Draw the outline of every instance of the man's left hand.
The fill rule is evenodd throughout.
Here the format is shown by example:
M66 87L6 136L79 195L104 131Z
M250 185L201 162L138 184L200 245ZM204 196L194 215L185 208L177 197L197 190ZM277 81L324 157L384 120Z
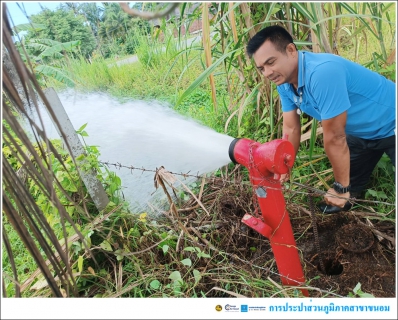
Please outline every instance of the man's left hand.
M326 194L324 195L324 199L327 205L336 206L342 208L343 208L349 199L350 195L350 192L349 192L342 194L337 193L333 188L330 188Z

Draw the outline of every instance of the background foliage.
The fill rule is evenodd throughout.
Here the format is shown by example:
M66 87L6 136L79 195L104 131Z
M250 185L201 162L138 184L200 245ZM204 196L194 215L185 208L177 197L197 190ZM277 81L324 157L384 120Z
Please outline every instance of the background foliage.
M240 3L211 2L207 3L181 3L174 13L152 22L126 14L117 3L62 3L56 11L46 10L30 17L32 24L13 27L14 34L23 31L15 44L21 59L3 33L3 43L12 55L23 82L31 86L41 97L41 87L55 87L60 90L72 86L77 90L109 92L112 96L166 101L179 112L189 116L220 132L236 137L246 137L262 142L281 137L281 115L279 98L275 86L261 76L245 52L245 43L261 28L276 23L284 26L293 34L297 48L317 52L331 52L353 60L395 81L396 69L396 4L391 2L285 3L258 2ZM227 252L203 249L198 239L184 238L175 230L162 226L168 222L152 221L143 213L129 213L119 197L120 179L97 163L99 149L86 145L87 155L112 200L110 207L103 212L96 212L78 176L74 161L54 141L48 146L42 139L34 145L22 137L14 119L23 108L14 90L3 83L3 127L6 134L2 157L9 163L8 180L3 180L3 192L10 197L8 216L3 215L4 227L9 240L3 242L3 248L8 243L13 246L3 258L5 291L8 296L57 296L202 297L211 292L216 296L229 296L230 292L248 294L246 283L250 283L254 296L272 296L279 290L273 283L245 270L218 267L202 272L211 256L221 266L228 257ZM325 189L333 176L322 146L322 132L316 121L306 116L302 116L302 145L291 178L292 182L303 183ZM395 221L395 212L389 204L395 203L395 167L383 156L372 177L365 199L375 202L371 208L387 219ZM22 209L12 183L13 172L22 172L27 165L30 177L17 179L26 192L26 203L31 203L39 225L47 234L32 234L31 213ZM135 3L134 8L155 11L168 5L159 3ZM17 232L11 220L21 212L25 212L23 224L27 230ZM217 283L217 290L205 291L206 282L219 277L227 280ZM208 231L206 240L216 244L223 236ZM133 53L139 57L137 63L119 64L122 58L130 58ZM152 248L139 259L131 253ZM185 31L199 26L201 37ZM51 177L45 184L40 178L48 170ZM305 201L304 196L298 196L293 200L301 204ZM46 190L52 190L57 196L54 201ZM82 126L78 131L83 138L87 133ZM27 245L29 239L36 244L36 249ZM62 291L54 275L60 275ZM185 244L184 249L177 246L182 240ZM61 278L66 267L69 275ZM36 291L27 289L36 284ZM174 221L175 227L185 228ZM22 74L32 75L27 80ZM60 255L51 254L52 249ZM42 272L35 273L38 266ZM61 263L55 262L61 256Z

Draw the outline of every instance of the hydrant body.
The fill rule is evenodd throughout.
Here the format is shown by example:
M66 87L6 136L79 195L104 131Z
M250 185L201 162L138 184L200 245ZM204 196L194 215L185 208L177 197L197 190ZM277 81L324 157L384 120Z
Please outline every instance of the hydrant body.
M283 285L298 286L304 284L305 280L288 212L286 208L284 197L281 190L280 175L288 173L294 162L295 156L294 146L286 139L278 139L263 144L247 139L236 139L230 144L229 154L232 161L244 165L249 171L250 179L254 190L257 196L258 201L262 214L261 218L254 217L247 213L241 221L269 239L281 279ZM303 295L308 296L308 290L302 289Z

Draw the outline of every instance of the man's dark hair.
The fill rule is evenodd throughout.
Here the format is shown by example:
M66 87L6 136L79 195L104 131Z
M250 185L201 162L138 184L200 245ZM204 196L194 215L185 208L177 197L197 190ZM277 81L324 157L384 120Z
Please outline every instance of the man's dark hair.
M247 53L251 59L253 55L261 46L267 40L274 44L275 48L279 51L284 53L288 44L293 43L293 39L287 30L282 27L277 25L273 25L265 28L258 32L254 37L250 39L246 48Z

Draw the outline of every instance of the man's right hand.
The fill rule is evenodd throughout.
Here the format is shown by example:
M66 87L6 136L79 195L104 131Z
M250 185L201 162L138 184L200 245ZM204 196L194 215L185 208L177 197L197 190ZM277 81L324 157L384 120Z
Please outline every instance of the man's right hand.
M285 173L287 174L281 174L280 181L281 185L282 184L286 182L289 181L290 178L289 173Z
M345 206L350 197L350 192L345 193L343 194L339 194L332 188L330 188L326 194L324 196L325 203L328 205L335 206L342 208Z

